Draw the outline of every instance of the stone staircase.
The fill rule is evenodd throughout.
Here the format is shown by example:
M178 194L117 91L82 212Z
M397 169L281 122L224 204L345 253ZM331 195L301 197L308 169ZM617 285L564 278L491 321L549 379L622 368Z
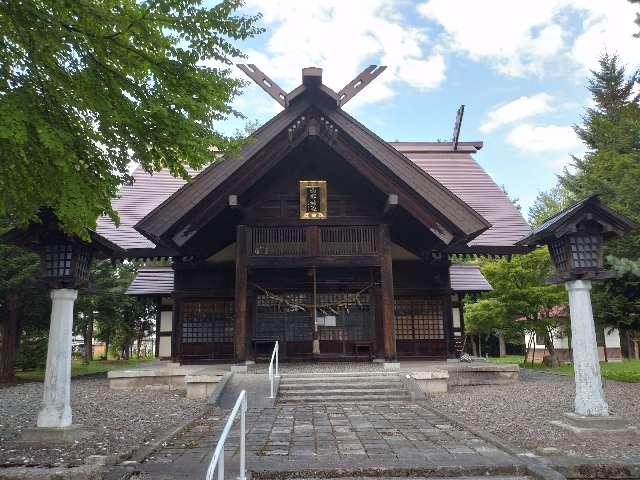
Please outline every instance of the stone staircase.
M280 379L277 401L280 404L331 403L331 402L348 403L395 402L409 400L410 396L399 374L395 372L351 372L347 373L327 373L283 374Z

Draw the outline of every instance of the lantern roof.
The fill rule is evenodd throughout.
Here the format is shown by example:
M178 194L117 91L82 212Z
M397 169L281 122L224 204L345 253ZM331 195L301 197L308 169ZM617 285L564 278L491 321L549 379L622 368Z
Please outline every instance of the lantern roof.
M593 220L601 224L603 228L602 232L605 238L618 237L629 231L638 227L634 221L627 217L614 211L600 201L599 194L593 194L556 214L546 220L540 225L533 229L531 234L517 242L516 246L533 246L545 244L551 239L560 237L567 234L575 233L577 224L585 220Z
M68 235L60 230L56 217L51 211L44 211L39 216L41 222L32 222L27 227L21 228L17 227L12 229L0 236L1 241L19 246L29 250L39 251L45 245L62 242L74 242L88 244L93 248L95 254L106 257L113 257L124 253L123 249L103 236L91 229L85 228L90 241L84 240L77 236Z

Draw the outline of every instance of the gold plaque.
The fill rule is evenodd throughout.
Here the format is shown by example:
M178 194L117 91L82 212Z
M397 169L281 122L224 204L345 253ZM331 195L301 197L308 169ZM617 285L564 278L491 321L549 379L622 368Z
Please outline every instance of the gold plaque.
M299 181L300 200L300 219L327 219L327 190L326 181L320 180L312 181Z

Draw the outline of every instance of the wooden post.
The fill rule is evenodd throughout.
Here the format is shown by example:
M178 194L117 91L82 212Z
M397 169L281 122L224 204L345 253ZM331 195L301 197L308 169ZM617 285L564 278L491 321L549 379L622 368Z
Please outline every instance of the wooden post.
M244 362L247 360L246 355L247 311L247 276L248 278L247 263L246 227L240 224L237 228L236 251L235 290L235 306L234 310L235 320L234 336L235 358L235 362Z
M394 307L393 270L392 265L391 248L388 225L381 225L379 232L379 242L381 266L380 267L380 279L382 322L383 327L385 360L392 361L396 361L396 339L395 330Z

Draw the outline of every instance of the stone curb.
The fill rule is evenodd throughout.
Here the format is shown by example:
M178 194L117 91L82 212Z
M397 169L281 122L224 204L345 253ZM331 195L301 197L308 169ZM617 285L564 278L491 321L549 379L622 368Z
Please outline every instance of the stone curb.
M221 396L228 382L233 376L235 372L229 372L224 374L217 384L214 390L209 397L206 404L213 405L218 405Z
M612 479L640 479L640 458L631 459L628 461L621 459L612 460L606 459L591 459L564 457L550 460L550 465L555 469L559 471L569 479L601 479L605 478Z
M141 463L148 457L162 446L162 444L169 440L194 423L210 410L211 406L208 405L201 410L198 414L186 420L172 429L165 431L165 433L155 440L147 445L134 451L128 459L134 462Z
M448 421L464 429L513 456L517 459L525 463L530 474L542 480L566 480L566 477L549 466L536 456L522 449L515 447L492 434L471 426L443 412L423 403L419 403L422 407L444 418Z
M267 470L251 469L251 479L256 480L273 480L306 479L312 478L317 479L352 478L387 477L400 478L423 477L431 478L456 477L480 477L485 476L522 475L526 473L524 467L519 471L510 467L472 466L467 467L459 466L454 467L448 466L442 467L435 466L431 467L416 467L412 468L402 467L369 467L341 468L329 467L325 469L301 468L291 468L287 470Z
M97 465L83 465L76 467L69 468L63 467L48 468L36 467L16 467L0 468L0 480L103 480L104 467Z

